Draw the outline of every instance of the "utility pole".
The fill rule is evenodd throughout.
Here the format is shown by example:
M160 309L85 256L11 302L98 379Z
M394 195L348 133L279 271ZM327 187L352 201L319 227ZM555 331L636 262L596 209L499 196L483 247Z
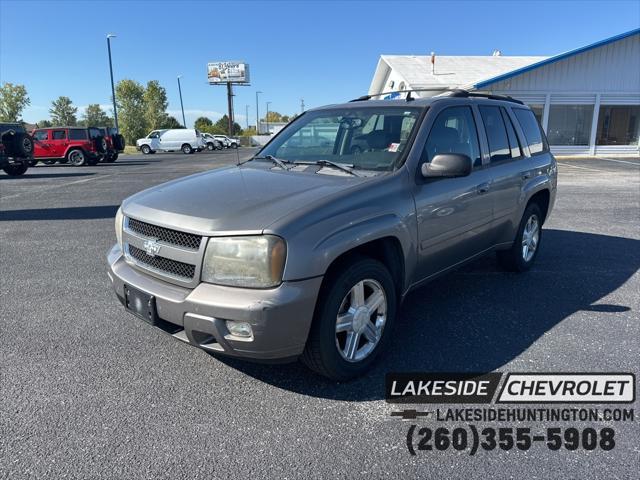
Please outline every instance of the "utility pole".
M233 116L233 91L231 82L227 82L228 107L228 128L229 136L232 137L233 135L233 123L234 125Z
M115 92L113 73L111 52L110 39L117 36L113 34L108 34L107 36L108 52L110 72L111 84L113 105L114 115L115 130L119 132L118 127L118 122L116 101Z
M259 135L260 135L259 123L259 106L258 95L264 92L260 91L256 91L256 134Z
M304 99L302 98L300 99L301 103L301 114L304 113L305 106Z
M249 111L250 105L246 104L245 107L246 113L245 118L246 116L246 127L248 130L249 126Z
M269 112L269 105L273 102L269 101L267 102L266 103L266 122L267 132L265 133L269 134L270 133L269 128L269 116L268 118Z
M179 90L179 92L181 107L183 122L183 126L185 129L187 128L186 123L185 115L184 111L182 95L181 90L181 85L180 78L183 76L178 74L177 78Z

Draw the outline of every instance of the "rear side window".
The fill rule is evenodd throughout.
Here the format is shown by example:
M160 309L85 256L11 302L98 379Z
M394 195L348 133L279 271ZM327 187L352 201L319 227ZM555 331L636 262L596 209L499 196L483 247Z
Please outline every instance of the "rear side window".
M43 141L48 139L48 132L46 131L36 131L33 135L34 139L39 141Z
M69 132L69 138L72 140L85 140L88 138L86 129L70 129Z
M548 150L548 146L541 128L532 111L519 108L513 108L513 111L524 133L531 155Z
M66 131L64 130L56 130L52 131L52 139L55 140L61 140L66 139Z
M494 162L511 159L511 151L507 135L507 131L499 107L491 106L480 106L479 108L487 136L490 152L490 161Z
M501 107L500 109L502 114L506 129L510 148L511 150L511 156L514 158L519 158L522 154L519 142L512 122L510 117L505 109Z

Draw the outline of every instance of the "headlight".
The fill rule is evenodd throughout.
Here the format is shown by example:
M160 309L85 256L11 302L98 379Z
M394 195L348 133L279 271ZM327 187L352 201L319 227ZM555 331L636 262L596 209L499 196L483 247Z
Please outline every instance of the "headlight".
M204 259L201 281L223 285L256 288L264 288L273 287L281 283L286 256L286 246L284 240L279 237L270 235L260 236L222 237L211 238L208 243Z
M115 229L117 241L118 245L122 248L122 239L123 219L124 219L121 207L120 207L117 212L115 218Z

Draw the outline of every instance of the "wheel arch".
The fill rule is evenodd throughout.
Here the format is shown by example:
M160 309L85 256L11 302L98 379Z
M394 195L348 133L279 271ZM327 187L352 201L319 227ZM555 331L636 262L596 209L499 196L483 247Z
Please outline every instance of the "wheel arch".
M543 225L548 215L551 197L551 192L545 188L538 191L530 197L527 203L527 206L533 203L537 204L541 211L542 215L541 222Z

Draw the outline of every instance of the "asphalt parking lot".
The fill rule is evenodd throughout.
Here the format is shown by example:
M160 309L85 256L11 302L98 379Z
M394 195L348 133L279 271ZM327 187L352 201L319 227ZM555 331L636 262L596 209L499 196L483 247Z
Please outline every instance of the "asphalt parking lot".
M302 364L260 365L214 357L163 334L126 313L113 295L106 274L105 254L114 242L113 216L123 198L164 181L236 162L236 151L190 155L134 155L94 167L36 166L20 179L0 175L1 351L0 478L334 478L429 477L488 478L499 468L505 477L548 478L561 471L574 478L632 478L640 467L640 432L637 421L616 424L617 445L613 451L550 451L539 444L527 452L498 450L470 456L467 452L426 452L412 458L405 448L407 423L389 415L395 409L384 402L384 373L390 371L481 372L495 371L582 371L638 373L640 326L640 159L575 159L559 161L560 183L555 211L545 227L542 248L534 270L522 275L502 273L490 257L412 293L403 307L390 350L367 377L345 384L333 384L309 372ZM240 157L249 156L252 150L239 149Z

